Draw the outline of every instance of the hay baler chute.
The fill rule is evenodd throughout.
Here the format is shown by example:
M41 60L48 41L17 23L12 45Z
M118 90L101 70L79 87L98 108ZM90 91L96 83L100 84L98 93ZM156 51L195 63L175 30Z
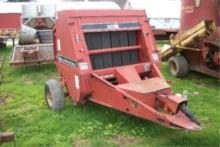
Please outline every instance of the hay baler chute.
M187 99L183 97L175 95L160 73L159 67L160 61L156 49L156 44L151 30L144 11L126 10L116 10L112 11L102 10L94 11L89 10L85 11L59 11L54 34L55 62L61 79L60 83L54 80L49 80L45 86L45 95L49 107L56 110L63 108L64 102L64 95L61 87L66 87L68 95L72 96L72 100L75 104L90 101L124 112L131 114L138 117L162 124L167 127L184 129L196 131L201 129L199 123L195 117L187 108Z

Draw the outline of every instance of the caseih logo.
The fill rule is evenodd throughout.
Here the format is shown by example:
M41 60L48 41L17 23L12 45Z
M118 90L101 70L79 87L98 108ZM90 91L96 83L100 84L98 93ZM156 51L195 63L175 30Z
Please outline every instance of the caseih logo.
M70 59L66 57L60 56L58 56L58 62L60 62L70 66L74 68L77 68L77 64L78 66L77 62Z

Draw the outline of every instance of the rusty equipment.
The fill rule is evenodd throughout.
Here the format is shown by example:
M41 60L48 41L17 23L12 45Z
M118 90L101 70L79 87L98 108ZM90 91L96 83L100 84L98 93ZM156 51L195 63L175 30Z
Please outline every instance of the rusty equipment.
M0 145L3 145L1 144L6 143L13 142L13 146L16 147L15 136L13 132L3 132L5 133L0 133Z
M53 5L43 5L31 4L27 4L22 6L22 24L21 30L19 34L19 44L14 47L12 51L11 60L10 64L13 66L19 66L28 65L30 66L42 64L52 63L54 59L53 46L52 42L53 34L52 35L53 30L55 14L55 6ZM41 12L39 14L39 10L40 8Z
M182 0L182 6L181 27L177 35L171 36L170 43L172 45L168 46L166 45L161 52L161 57L163 61L169 59L169 66L170 72L173 76L180 77L185 77L188 73L189 70L196 71L215 77L220 79L220 11L220 0L208 0L210 1L202 0Z
M21 22L20 17L21 19L21 14L17 13L0 13L0 21L1 19L0 26L0 48L5 48L8 40L11 39L12 39L13 45L15 45L15 38L17 38L17 34L21 27ZM3 20L7 20L8 21L3 21Z
M160 73L159 67L160 61L156 49L156 44L148 21L144 11L134 10L80 10L78 11L70 10L58 12L58 18L56 22L54 33L54 41L55 63L61 79L61 83L53 79L46 82L45 87L45 95L48 106L54 110L61 110L64 106L64 95L68 95L71 97L74 104L85 103L89 101L145 119L155 122L167 127L197 131L201 129L198 121L194 115L187 109L187 99L185 96L175 95ZM63 88L66 88L67 92L64 94Z

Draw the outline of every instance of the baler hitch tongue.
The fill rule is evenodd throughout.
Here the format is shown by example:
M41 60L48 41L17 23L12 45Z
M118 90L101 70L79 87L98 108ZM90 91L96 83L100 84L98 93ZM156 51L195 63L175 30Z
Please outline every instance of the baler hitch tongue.
M159 95L159 97L160 103L164 103L163 112L162 116L166 116L160 119L164 122L165 126L167 122L168 126L168 127L184 129L184 130L197 131L201 130L200 123L196 117L187 107L187 99L181 96L173 95L165 96L167 95Z

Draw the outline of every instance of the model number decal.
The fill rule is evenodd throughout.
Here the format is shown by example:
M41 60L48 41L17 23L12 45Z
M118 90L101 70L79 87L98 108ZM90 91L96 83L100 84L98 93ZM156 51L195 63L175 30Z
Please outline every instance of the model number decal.
M119 25L117 24L109 24L108 26L107 24L107 29L119 29Z
M97 23L87 24L83 24L82 27L84 31L97 30L103 30L104 28L104 30L108 29L106 30L122 29L140 29L140 24L137 22L112 22L108 23Z
M87 70L89 68L88 65L89 67L88 63L84 62L80 62L79 64L80 70Z
M58 56L58 61L65 64L70 66L74 68L77 68L77 62L70 59L62 56Z

